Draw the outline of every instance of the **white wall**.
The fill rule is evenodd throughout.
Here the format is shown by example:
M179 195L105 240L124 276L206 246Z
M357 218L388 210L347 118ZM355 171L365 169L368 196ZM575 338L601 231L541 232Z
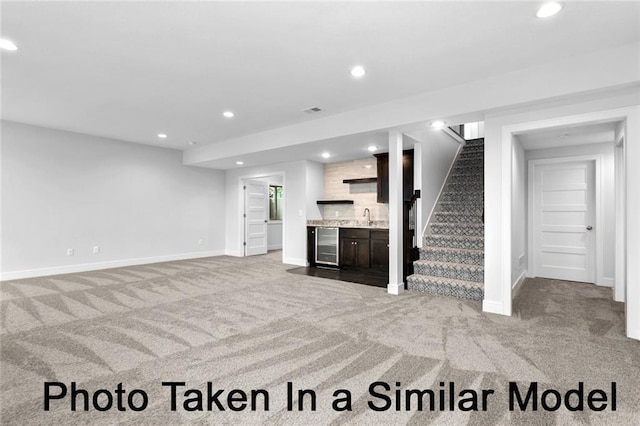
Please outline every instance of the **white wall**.
M222 254L224 250L224 212L220 210L220 201L224 199L224 176L220 171L182 166L182 152L91 136L2 121L1 125L2 145L2 238L2 279L8 279L71 272L158 261ZM92 247L100 245L100 254L92 254ZM67 248L74 248L74 256L67 256Z
M603 227L600 231L602 239L602 246L597 248L603 255L604 270L597 274L605 279L597 284L613 287L615 264L615 176L613 143L602 143L600 144L592 144L527 151L525 157L526 161L538 159L576 156L596 154L602 157L601 172L601 181L602 223ZM516 203L516 198L512 198L512 202Z
M269 176L261 178L257 178L254 180L262 181L267 183L270 185L283 185L284 180L282 175L274 175L273 176Z
M418 211L417 228L421 230L421 235L424 235L431 214L435 206L442 187L445 182L452 164L460 147L460 143L441 130L428 129L414 132L406 134L420 144L415 149L416 156L414 163L417 172L414 176L415 189L421 189L421 197ZM423 239L419 238L419 246L422 247Z
M270 221L267 225L267 250L277 250L283 248L283 221Z
M245 167L226 171L225 221L226 225L225 239L226 243L226 254L236 256L243 256L242 248L243 232L241 185L242 179L270 176L276 174L284 174L284 211L283 232L284 236L283 245L283 263L306 266L306 220L320 218L315 201L320 198L317 194L322 194L322 165L314 162L306 161L293 162L253 167Z

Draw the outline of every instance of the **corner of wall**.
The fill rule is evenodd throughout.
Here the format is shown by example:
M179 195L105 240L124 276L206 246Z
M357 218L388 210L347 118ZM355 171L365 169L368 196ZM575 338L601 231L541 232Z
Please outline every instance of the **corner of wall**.
M285 264L299 266L305 267L309 265L306 259L293 258L289 257L284 257L283 259L283 263Z
M483 312L507 316L511 316L511 311L507 312L503 303L499 301L493 301L484 299L482 304L482 308Z
M517 294L520 290L524 281L527 279L528 273L526 269L524 269L519 276L512 284L512 291L511 295L513 301Z

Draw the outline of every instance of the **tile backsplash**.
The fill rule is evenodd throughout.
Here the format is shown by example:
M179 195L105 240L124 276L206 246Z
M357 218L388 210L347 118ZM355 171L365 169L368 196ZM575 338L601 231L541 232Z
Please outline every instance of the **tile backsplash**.
M363 219L364 208L369 208L371 215L371 220L388 220L388 203L377 203L377 183L367 183L349 184L343 183L343 179L351 179L377 177L377 159L372 156L369 158L324 165L324 200L354 200L354 205L325 205L321 207L322 219L329 220L339 219L344 220L359 220Z

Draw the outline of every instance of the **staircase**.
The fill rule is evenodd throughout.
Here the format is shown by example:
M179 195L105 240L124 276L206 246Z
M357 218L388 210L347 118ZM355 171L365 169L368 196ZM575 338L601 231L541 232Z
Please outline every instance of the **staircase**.
M483 220L484 198L484 138L468 140L457 158L445 187L437 202L436 208L430 222L423 247L420 251L420 259L414 262L414 274L407 277L407 287L411 289L441 295L474 300L482 300L484 279L484 227Z

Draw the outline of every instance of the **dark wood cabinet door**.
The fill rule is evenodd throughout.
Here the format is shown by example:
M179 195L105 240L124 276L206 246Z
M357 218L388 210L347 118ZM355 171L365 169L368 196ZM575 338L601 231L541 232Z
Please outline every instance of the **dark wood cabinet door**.
M370 241L371 267L373 269L387 271L389 270L389 253L388 240L382 239L373 239Z
M376 154L377 162L377 203L388 203L389 189L389 175L388 158L388 154Z
M389 157L388 153L383 153L381 154L373 154L377 159L377 203L389 203ZM414 183L413 179L414 169L414 150L405 150L403 153L403 200L410 200L413 195L414 189Z
M310 266L316 266L315 259L315 237L316 227L307 227L307 259Z
M356 247L352 238L340 238L340 266L357 266L357 256Z
M362 268L370 268L370 258L369 239L357 239L353 241L356 248L356 266Z
M340 238L340 266L345 267L370 268L370 259L369 238Z
M414 192L414 161L413 150L408 151L404 151L403 156L403 200L406 201L411 200Z

